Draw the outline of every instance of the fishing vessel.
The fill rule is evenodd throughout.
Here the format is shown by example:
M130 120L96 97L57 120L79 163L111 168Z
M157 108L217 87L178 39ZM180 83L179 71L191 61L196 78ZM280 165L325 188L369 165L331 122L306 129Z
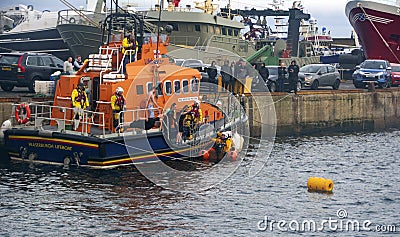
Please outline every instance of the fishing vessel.
M149 31L153 31L157 30L154 26L161 25L162 33L166 33L167 26L171 26L172 30L169 34L169 41L168 50L171 51L182 48L212 52L214 48L226 50L242 56L247 56L256 52L254 44L248 40L243 39L240 31L244 28L244 24L241 20L240 16L235 17L228 14L216 13L216 7L211 0L207 0L202 4L196 4L195 8L190 5L183 7L178 6L180 1L169 1L167 8L156 4L156 7L148 10L138 12L146 22L145 28ZM92 49L97 49L101 44L101 37L93 37L101 33L101 27L68 24L68 25L61 24L56 27L64 39L73 52L78 52L89 45ZM129 7L119 6L115 10L127 12L133 12ZM127 22L128 26L134 24Z
M345 12L350 22L358 36L366 57L369 59L384 59L394 63L400 63L400 27L399 29L400 18L399 14L400 4L400 0L357 0L355 1L349 1L346 6Z
M122 73L123 61L134 49L126 50L124 54L120 53L125 31L119 35L110 35L106 44L102 46L97 54L92 54L79 71L74 75L63 75L57 82L53 103L23 103L14 105L15 112L8 122L9 128L4 131L4 142L10 157L15 160L64 165L76 165L95 168L110 168L118 166L185 158L201 157L213 147L217 132L229 132L235 138L248 117L241 110L241 105L231 100L228 113L215 104L203 101L200 93L201 73L196 69L181 67L176 65L163 56L167 53L168 36L140 33L137 38L138 50L134 52L137 60L126 65L126 74ZM81 83L85 84L90 103L91 110L72 108L71 92ZM126 100L125 109L115 112L110 103L113 93L123 89ZM104 22L114 22L122 17L135 21L142 29L144 21L136 15L127 13L117 13L106 18ZM185 111L185 107L192 106L195 101L202 111L203 119L194 123L190 118L190 109ZM186 111L183 124L182 139L177 139L181 131L176 120L179 116L170 116L173 111L180 115ZM115 31L114 24L106 24L108 31ZM150 107L152 97L155 103Z
M50 53L62 59L67 59L68 57L77 55L70 51L68 45L60 34L56 27L59 24L70 24L81 25L87 29L91 29L88 25L98 26L98 22L105 18L101 13L103 5L103 1L97 0L90 0L87 5L86 10L74 8L72 5L67 5L72 9L54 12L46 11L36 11L32 5L26 6L20 6L16 7L20 15L19 20L13 23L13 28L0 34L0 52L19 51L25 51L45 53ZM80 54L86 58L90 52L86 50L82 50ZM67 4L69 2L62 0ZM98 49L99 44L96 49L97 51Z

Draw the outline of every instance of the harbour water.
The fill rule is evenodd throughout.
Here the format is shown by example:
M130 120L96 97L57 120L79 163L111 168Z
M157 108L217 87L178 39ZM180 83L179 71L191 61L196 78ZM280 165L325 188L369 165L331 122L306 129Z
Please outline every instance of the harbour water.
M335 236L392 236L400 233L400 163L399 159L400 130L380 133L364 133L324 136L279 138L275 143L272 154L264 153L262 143L259 148L255 147L240 165L236 172L221 184L206 191L186 194L161 188L153 184L132 168L124 168L109 170L93 170L81 168L64 169L61 167L2 161L0 167L0 236L147 236L151 235L164 236L314 236L325 236L329 234ZM335 185L332 194L309 193L306 186L307 180L311 175L333 179ZM264 158L267 165L254 177L249 177L248 172L253 158ZM360 229L332 228L322 221L330 219L337 223L349 221L361 223ZM296 222L300 224L306 220L314 221L321 230L304 230L296 231ZM391 230L384 233L375 231L377 226ZM271 222L285 221L286 225L279 226ZM370 223L367 227L372 230L363 229L361 224L365 222ZM392 232L394 226L397 232Z

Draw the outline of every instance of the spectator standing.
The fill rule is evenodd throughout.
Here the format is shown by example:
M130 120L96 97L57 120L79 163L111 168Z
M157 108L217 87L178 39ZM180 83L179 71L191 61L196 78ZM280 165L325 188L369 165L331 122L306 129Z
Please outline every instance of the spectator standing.
M284 87L285 75L287 74L286 69L286 67L285 63L281 63L280 66L279 68L278 66L278 90L279 92L283 92L284 91Z
M63 72L68 75L70 75L74 74L73 64L72 66L73 59L72 57L68 57L67 61L64 62L63 68Z
M267 83L269 76L269 72L268 68L265 67L265 63L262 63L260 66L259 70L258 68L259 75L260 75L264 82L265 83Z
M250 74L248 74L248 70L246 66L246 62L242 59L240 59L236 68L235 67L236 72L237 82L237 94L243 94L244 92L244 86L246 81L246 77Z
M217 73L216 62L214 61L212 61L211 66L207 68L207 73L209 78L209 82L214 84L217 85L218 83L217 77ZM209 85L212 87L214 87L214 85Z
M295 60L294 60L290 62L292 63L291 64L288 68L289 77L290 89L292 91L295 93L297 93L297 85L299 69L298 65L297 65Z
M236 72L235 68L236 70L236 65L235 61L232 61L231 66L230 64L231 69L231 73L232 71L230 81L230 87L233 94L234 92L236 77Z
M83 66L83 64L82 57L79 55L77 55L74 62L73 67L74 65L74 70L77 71Z
M232 69L230 65L229 64L229 60L225 60L224 64L221 68L222 86L225 89L229 91L230 90L232 90L232 88L230 88L231 82L232 73Z

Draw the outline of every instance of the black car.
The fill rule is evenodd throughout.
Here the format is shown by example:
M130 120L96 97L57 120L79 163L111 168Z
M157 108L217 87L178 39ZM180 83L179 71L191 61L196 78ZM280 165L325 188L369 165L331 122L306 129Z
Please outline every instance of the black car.
M31 92L34 92L35 86L35 81L41 81L50 80L50 75L56 71L63 71L63 61L60 59L50 54L37 53L23 52L13 52L11 53L0 53L0 87L5 91L11 91L15 87L28 87Z
M271 93L272 92L276 92L278 88L278 66L266 66L269 72L269 78L268 76L267 86ZM286 91L290 91L290 86L288 77L288 73L285 74L284 86L284 90ZM297 83L297 91L299 91L302 89L303 85L303 82L300 77Z

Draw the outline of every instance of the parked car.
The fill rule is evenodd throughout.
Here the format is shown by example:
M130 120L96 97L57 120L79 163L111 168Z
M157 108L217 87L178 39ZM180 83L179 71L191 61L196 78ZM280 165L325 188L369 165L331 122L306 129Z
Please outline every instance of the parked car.
M391 85L394 86L399 86L400 84L400 64L397 64L391 63L392 73L392 81Z
M332 86L333 89L336 90L340 87L340 74L334 66L327 64L310 64L300 68L299 77L304 80L304 87L309 87L314 90L318 89L321 86Z
M370 82L374 82L374 84L382 88L390 88L392 81L392 70L391 66L389 62L385 60L366 60L356 67L356 71L352 74L353 79L353 83L356 88L364 88Z
M271 93L272 92L276 92L278 88L278 66L266 66L269 72L269 78L268 76L267 86ZM284 89L285 91L289 91L290 90L290 86L287 72L285 75L284 85ZM303 82L300 77L297 83L297 91L300 91L302 88L303 86Z
M50 54L37 53L21 52L13 52L11 53L1 53L0 56L0 87L5 91L12 91L14 87L28 87L31 92L34 92L35 85L35 81L50 80L50 75L55 72L63 69L63 61L60 59Z

